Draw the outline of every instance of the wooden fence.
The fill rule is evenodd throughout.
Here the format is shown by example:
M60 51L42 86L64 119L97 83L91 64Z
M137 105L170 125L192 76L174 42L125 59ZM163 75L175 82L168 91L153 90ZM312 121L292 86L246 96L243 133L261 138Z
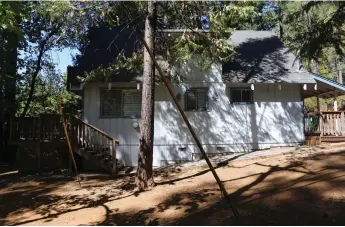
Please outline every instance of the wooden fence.
M65 140L65 134L62 127L61 119L61 115L57 114L43 114L36 117L13 118L11 121L10 134L10 141L48 141Z

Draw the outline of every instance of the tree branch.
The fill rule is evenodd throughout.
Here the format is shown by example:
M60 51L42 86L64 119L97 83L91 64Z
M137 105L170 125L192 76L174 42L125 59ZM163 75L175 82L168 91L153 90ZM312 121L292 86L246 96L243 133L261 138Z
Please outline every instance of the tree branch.
M30 90L28 98L24 107L24 109L21 115L21 117L25 117L25 115L26 115L32 100L33 95L35 88L36 79L41 69L42 59L45 52L47 51L46 46L47 43L51 37L57 33L62 26L62 24L59 24L55 29L51 31L48 35L41 43L39 49L39 53L36 65L35 70L32 76L32 80L30 86Z

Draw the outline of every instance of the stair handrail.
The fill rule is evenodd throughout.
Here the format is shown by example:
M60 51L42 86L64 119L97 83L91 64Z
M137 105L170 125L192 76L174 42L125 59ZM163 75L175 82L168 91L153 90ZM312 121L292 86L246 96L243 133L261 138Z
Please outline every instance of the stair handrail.
M82 122L82 123L95 130L109 139L115 141L117 145L118 143L119 145L119 140L116 139L112 137L103 131L92 125L86 122L80 118L78 118L78 117L71 114L69 115L71 116L77 120Z

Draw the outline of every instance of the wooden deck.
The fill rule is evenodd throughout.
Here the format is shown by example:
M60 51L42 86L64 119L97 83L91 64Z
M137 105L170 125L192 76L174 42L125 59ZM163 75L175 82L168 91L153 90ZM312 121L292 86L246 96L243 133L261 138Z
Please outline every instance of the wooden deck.
M321 138L321 142L345 142L345 111L323 111L319 114L306 116L304 124L305 128L305 135L311 135L314 133L319 133Z
M19 146L19 156L21 156L22 165L26 165L26 160L30 159L32 168L40 171L45 157L55 157L58 163L62 159L66 160L69 157L66 136L62 124L62 119L60 114L43 114L37 117L13 118L11 122L9 144ZM76 117L68 114L65 118L67 126L67 132L72 145L73 152L78 154L88 160L111 173L116 173L118 165L116 157L116 147L119 141L113 138L101 130ZM71 160L68 160L69 164L71 164Z
M331 143L336 142L345 142L345 136L321 136L321 142L327 142Z

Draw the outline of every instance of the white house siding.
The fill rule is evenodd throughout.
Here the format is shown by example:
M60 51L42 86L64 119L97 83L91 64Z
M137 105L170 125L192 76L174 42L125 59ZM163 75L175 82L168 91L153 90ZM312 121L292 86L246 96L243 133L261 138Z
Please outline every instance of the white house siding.
M209 106L208 111L200 112L186 112L187 116L202 142L206 151L210 153L225 152L246 152L256 149L263 149L275 146L287 146L296 145L303 142L304 138L303 127L303 105L300 94L301 84L282 84L280 91L277 84L254 84L254 104L240 105L229 104L229 87L250 86L246 84L224 84L221 79L221 68L215 65L210 72L204 73L194 67L185 67L184 72L177 72L181 75L188 75L183 82L172 84L176 93L181 94L182 98L180 103L184 106L183 92L189 87L209 87ZM179 161L190 160L198 155L199 151L187 127L179 113L165 87L157 84L155 96L155 110L154 165L158 166L167 161ZM137 162L139 139L139 129L134 129L131 124L138 119L127 119L123 118L113 119L105 119L99 118L100 110L100 87L107 84L90 84L85 87L84 98L84 119L114 137L120 140L117 154L119 159L124 165L135 166ZM113 83L113 87L124 87L129 85L117 83Z

